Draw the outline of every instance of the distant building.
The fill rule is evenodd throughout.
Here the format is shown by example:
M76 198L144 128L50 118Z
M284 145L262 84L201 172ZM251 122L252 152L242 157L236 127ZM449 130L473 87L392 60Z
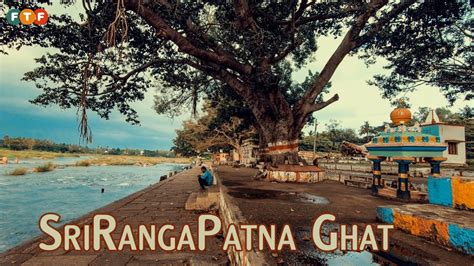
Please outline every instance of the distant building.
M253 164L257 162L259 145L258 146L258 141L255 139L247 139L242 142L241 149L241 157L240 163L244 165L249 165Z
M443 163L452 164L466 164L466 152L465 131L465 127L461 125L450 125L445 123L441 121L434 110L431 110L428 115L425 121L421 126L423 131L435 135L439 135L442 143L446 143L448 145L447 149L443 153L443 157L446 157L448 159Z
M221 150L220 152L216 153L213 154L213 160L215 164L219 164L219 165L228 163L229 161L230 163L230 154L228 153L226 153Z

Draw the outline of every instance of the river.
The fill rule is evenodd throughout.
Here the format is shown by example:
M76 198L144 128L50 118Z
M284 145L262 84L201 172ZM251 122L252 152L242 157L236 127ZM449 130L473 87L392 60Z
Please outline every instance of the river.
M45 163L45 160L23 160L18 164L0 165L0 253L40 234L38 226L38 221L42 214L49 212L54 212L60 214L62 223L73 220L95 209L99 208L142 189L159 181L159 177L173 171L182 169L183 165L167 163L147 167L135 166L106 166L72 167L58 168L50 172L42 173L29 173L23 176L9 176L5 174L15 168L25 167L31 170L34 167ZM83 158L59 158L47 161L60 165L71 164ZM103 187L105 192L101 193Z

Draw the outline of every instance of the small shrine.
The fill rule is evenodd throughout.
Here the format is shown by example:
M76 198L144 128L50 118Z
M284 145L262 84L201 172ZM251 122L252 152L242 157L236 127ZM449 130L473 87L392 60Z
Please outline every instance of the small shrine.
M409 109L405 108L396 108L391 112L390 117L395 126L385 125L384 131L372 139L371 143L365 145L369 153L366 157L373 162L373 178L372 191L379 194L379 190L389 188L383 188L381 181L381 162L389 159L394 162L398 163L398 180L396 193L396 197L400 199L411 199L410 195L409 170L410 164L416 161L422 161L430 163L431 167L431 175L436 177L440 175L440 163L446 160L443 154L447 147L446 143L442 143L439 134L433 131L423 127L418 123L414 123L413 126L407 126L411 122L412 115Z

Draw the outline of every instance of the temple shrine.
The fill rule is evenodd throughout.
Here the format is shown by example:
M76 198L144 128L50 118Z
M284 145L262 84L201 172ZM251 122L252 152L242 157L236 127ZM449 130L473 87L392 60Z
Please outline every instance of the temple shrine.
M396 197L400 199L410 199L410 184L408 175L410 164L416 162L428 162L431 166L431 175L436 177L440 175L440 163L446 160L442 153L447 149L447 144L441 142L441 136L435 131L416 123L412 126L407 126L411 120L412 115L409 109L405 108L396 108L391 112L390 117L395 126L385 125L384 131L372 139L371 143L366 145L368 152L367 158L373 162L373 176L372 191L377 194L380 189L391 189L389 188L383 188L381 181L381 162L388 160L398 163L398 180L396 192Z

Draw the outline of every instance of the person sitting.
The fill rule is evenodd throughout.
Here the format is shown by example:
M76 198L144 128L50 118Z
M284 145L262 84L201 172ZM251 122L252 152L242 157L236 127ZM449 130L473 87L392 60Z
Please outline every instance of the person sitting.
M203 167L202 165L201 170L203 174L202 175L198 175L198 181L200 186L202 190L206 190L206 186L212 186L213 182L213 177L210 171L204 166Z

